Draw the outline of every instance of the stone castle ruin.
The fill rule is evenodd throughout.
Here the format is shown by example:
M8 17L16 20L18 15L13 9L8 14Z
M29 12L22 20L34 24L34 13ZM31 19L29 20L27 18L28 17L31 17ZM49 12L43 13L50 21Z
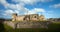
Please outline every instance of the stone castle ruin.
M6 21L5 23L10 26L14 28L47 28L48 22L45 22L45 17L42 15L39 16L38 14L35 14L23 15L18 16L15 12L12 16L12 21ZM16 21L16 22L15 23L15 21ZM40 21L41 21L41 22L40 23Z
M38 14L34 14L26 15L22 15L18 16L15 12L12 16L12 21L40 21L38 20L43 21L45 20L45 17L42 15L39 16Z

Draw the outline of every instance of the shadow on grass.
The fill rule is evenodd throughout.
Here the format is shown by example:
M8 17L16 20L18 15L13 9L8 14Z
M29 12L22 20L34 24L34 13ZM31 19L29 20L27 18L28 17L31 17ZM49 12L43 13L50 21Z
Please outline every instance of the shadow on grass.
M0 19L0 32L4 32L5 30L3 23L5 20L4 19Z
M60 23L52 23L48 25L48 31L51 32L60 32Z

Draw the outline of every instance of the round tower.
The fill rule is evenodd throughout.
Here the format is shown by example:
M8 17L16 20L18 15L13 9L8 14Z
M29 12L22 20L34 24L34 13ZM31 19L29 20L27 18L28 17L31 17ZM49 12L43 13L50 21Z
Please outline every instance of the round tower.
M17 13L13 13L12 16L12 21L16 21Z
M44 21L45 19L44 15L40 15L39 19L40 21Z

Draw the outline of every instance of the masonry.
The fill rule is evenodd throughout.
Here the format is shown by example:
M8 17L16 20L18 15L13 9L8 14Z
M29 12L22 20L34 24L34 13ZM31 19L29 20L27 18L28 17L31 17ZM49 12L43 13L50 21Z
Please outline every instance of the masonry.
M13 29L18 28L48 28L48 25L51 23L49 21L43 22L30 22L30 21L18 22L6 21L5 20L5 24L6 24L12 27Z
M42 15L39 16L38 14L35 14L23 15L18 16L15 12L12 16L12 21L40 21L38 20L43 21L45 20L45 17Z
M45 22L45 21L45 17L42 15L39 16L38 14L35 14L23 15L18 16L15 12L12 16L12 21L5 21L5 25L6 24L14 28L14 29L17 28L47 28L48 22ZM44 21L44 22L38 22L40 21Z

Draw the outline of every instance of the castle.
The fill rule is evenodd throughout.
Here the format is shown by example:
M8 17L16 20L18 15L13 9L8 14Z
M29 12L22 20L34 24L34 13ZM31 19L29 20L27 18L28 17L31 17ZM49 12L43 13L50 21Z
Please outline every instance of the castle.
M12 17L12 21L44 21L45 19L46 18L42 15L39 16L38 14L35 14L23 15L18 16L16 13L13 13Z
M49 28L47 26L49 24L47 21L45 21L45 17L43 15L40 15L40 16L38 14L21 15L20 16L15 13L12 14L12 21L6 21L4 23L6 23L8 25L12 27L15 29L15 28ZM41 21L41 22L38 22ZM35 22L36 21L36 22ZM44 22L43 22L44 21ZM43 24L44 23L44 24Z

